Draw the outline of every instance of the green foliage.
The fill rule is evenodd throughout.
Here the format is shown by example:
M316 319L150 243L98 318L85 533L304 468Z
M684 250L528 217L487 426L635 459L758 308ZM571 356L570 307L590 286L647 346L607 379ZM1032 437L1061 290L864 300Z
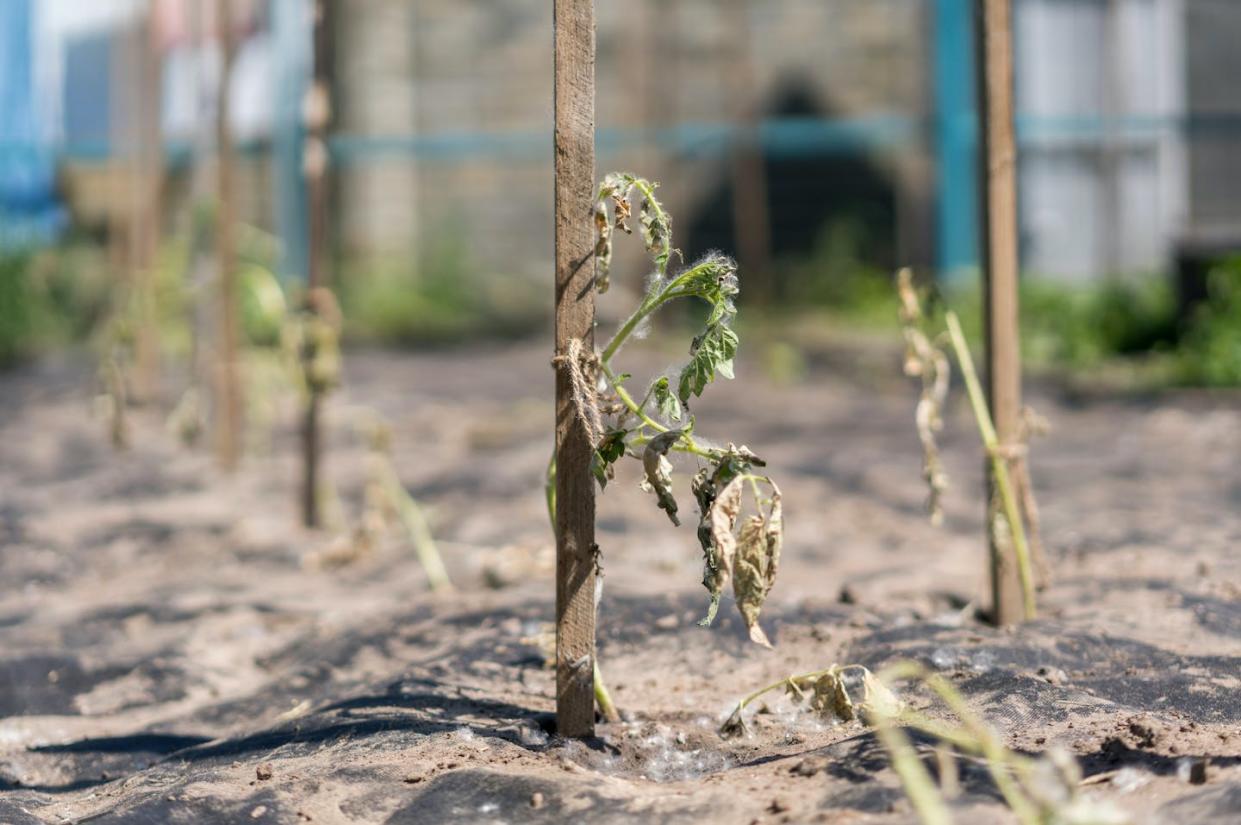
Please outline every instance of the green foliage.
M104 255L87 244L73 243L58 249L0 254L0 365L6 365L55 347L83 341L107 312L110 281Z
M818 235L813 252L804 259L788 262L777 273L777 281L783 285L780 296L789 307L817 306L845 319L862 325L892 326L890 271L867 262L873 258L866 254L867 230L855 219L841 219L828 224Z
M345 333L351 339L397 345L458 342L473 338L513 337L532 331L546 318L548 307L541 291L533 286L530 279L514 274L487 272L471 262L467 238L460 232L447 230L433 234L434 239L412 264L404 258L344 261L338 289L346 322Z
M36 326L34 314L44 309L30 282L28 259L14 255L0 259L0 364L7 364L28 352Z
M1164 278L1126 282L1116 281L1093 287L1077 288L1034 280L1023 282L1021 294L1023 348L1031 363L1075 369L1094 366L1116 356L1135 356L1168 350L1176 346L1178 333L1176 301L1172 289ZM976 291L971 298L977 307L979 299Z
M1213 268L1208 275L1208 301L1196 309L1184 338L1179 367L1180 378L1186 383L1211 386L1241 386L1241 258L1234 258Z
M733 362L739 343L737 333L722 321L708 326L703 333L694 339L690 349L691 357L679 376L677 396L681 404L688 404L691 395L700 396L707 385L713 381L718 373L728 379L733 379Z
M289 315L289 308L284 291L279 281L270 269L257 263L243 264L238 274L240 288L242 325L247 339L252 345L271 347L280 344L281 332Z

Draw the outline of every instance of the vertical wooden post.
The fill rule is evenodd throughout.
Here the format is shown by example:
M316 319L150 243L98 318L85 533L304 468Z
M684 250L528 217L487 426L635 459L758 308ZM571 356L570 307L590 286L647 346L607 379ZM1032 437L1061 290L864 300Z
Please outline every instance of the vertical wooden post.
M760 130L761 111L758 102L752 47L751 4L749 0L735 0L724 4L724 12L732 37L733 47L728 59L726 80L734 101L733 124L738 133L731 154L733 194L733 221L739 261L746 275L749 295L759 303L769 303L773 296L773 274L771 270L771 229L765 159Z
M146 21L138 28L135 60L137 67L136 99L135 106L139 120L134 168L136 189L131 262L138 310L135 344L135 368L134 395L141 404L158 400L160 360L156 307L157 275L162 218L163 170L164 164L161 123L162 103L162 67L154 2L148 6Z
M326 298L323 292L330 289L324 272L328 255L327 230L328 223L327 172L329 157L326 144L326 135L331 116L331 70L332 66L330 0L315 0L312 45L312 80L303 105L306 134L303 157L308 199L309 239L306 308L312 314L328 308L320 306ZM317 386L309 383L302 430L303 456L302 514L305 527L319 527L320 520L318 491L322 452L320 418L322 395ZM307 341L304 357L313 358L318 341Z
M1018 317L1018 276L1017 173L1015 136L1011 0L977 0L981 180L982 258L985 288L986 376L990 410L1001 447L1017 442L1021 404L1021 376ZM993 614L996 624L1021 622L1023 615L1022 592L1012 546L998 546L991 526L1000 516L994 495L988 495L988 517Z
M217 101L216 124L218 200L216 222L218 294L218 314L217 389L214 407L216 442L220 466L227 471L234 471L240 459L241 451L243 407L239 373L240 328L239 324L236 246L236 214L233 147L229 125L230 85L236 50L233 35L232 0L219 0L217 21L222 60Z
M595 0L554 0L554 75L555 353L563 359L576 339L585 353L593 352L595 313L593 278L595 270L592 207L594 180ZM557 725L560 735L578 737L594 735L595 582L596 573L595 492L590 467L593 448L574 403L569 370L560 361L556 371L556 611Z

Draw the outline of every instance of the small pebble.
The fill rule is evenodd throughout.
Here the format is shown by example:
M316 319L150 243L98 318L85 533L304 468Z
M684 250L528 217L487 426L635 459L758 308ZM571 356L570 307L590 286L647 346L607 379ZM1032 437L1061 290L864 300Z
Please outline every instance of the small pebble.
M251 810L250 817L253 819L258 819L264 815L268 810L265 805L260 805Z
M262 763L256 769L256 776L258 780L265 781L271 779L273 775L273 766L269 763Z
M534 792L530 798L530 804L532 808L539 809L543 807L545 803L544 793L540 792Z
M1208 780L1208 759L1204 757L1185 757L1177 761L1177 776L1182 781L1194 785L1205 784Z

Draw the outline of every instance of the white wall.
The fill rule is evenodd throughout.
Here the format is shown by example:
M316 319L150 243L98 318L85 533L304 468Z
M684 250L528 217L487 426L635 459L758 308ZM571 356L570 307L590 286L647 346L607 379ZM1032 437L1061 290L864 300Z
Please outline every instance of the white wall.
M1016 0L1017 100L1022 129L1021 174L1021 212L1024 268L1033 273L1072 281L1158 269L1166 265L1173 241L1185 226L1187 173L1180 123L1184 112L1183 0Z

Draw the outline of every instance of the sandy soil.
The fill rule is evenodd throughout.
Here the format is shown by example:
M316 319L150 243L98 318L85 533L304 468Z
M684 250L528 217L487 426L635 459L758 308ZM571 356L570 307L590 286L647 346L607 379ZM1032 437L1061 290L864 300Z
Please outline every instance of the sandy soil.
M713 629L695 625L706 604L693 525L672 529L628 466L600 499L599 523L607 585L600 612L600 658L628 722L601 725L597 741L569 743L550 736L553 678L537 640L552 615L552 557L540 482L549 442L551 374L543 345L405 356L365 351L347 358L348 387L330 401L331 471L350 519L360 507L364 455L349 425L363 405L383 412L394 424L396 461L405 487L429 510L458 593L433 593L399 533L342 567L315 566L334 538L296 527L296 437L287 408L269 442L233 479L219 476L207 455L180 447L153 412L135 412L133 448L115 454L91 411L89 369L69 358L0 377L0 823L605 822L910 822L915 818L871 733L857 724L827 724L773 699L755 718L752 736L724 742L714 730L738 696L784 675L847 661L876 666L912 656L948 676L1015 747L1035 752L1061 744L1080 758L1093 795L1114 801L1141 822L1241 822L1241 578L1238 453L1241 442L1241 395L1179 394L1153 398L1073 397L1046 387L1031 394L1056 431L1035 448L1034 473L1055 574L1041 619L1016 631L993 631L973 615L983 591L980 452L964 400L954 396L943 446L953 484L942 529L927 525L911 411L916 396L888 355L813 357L804 381L774 385L753 361L740 364L741 381L714 387L698 411L701 433L749 445L766 458L786 493L787 559L763 620L776 649L751 645L729 602ZM1009 822L983 770L965 762L955 810L960 822ZM628 358L648 370L674 358L647 345ZM1188 758L1210 757L1205 785L1184 779ZM686 463L676 477L684 511L692 511Z

